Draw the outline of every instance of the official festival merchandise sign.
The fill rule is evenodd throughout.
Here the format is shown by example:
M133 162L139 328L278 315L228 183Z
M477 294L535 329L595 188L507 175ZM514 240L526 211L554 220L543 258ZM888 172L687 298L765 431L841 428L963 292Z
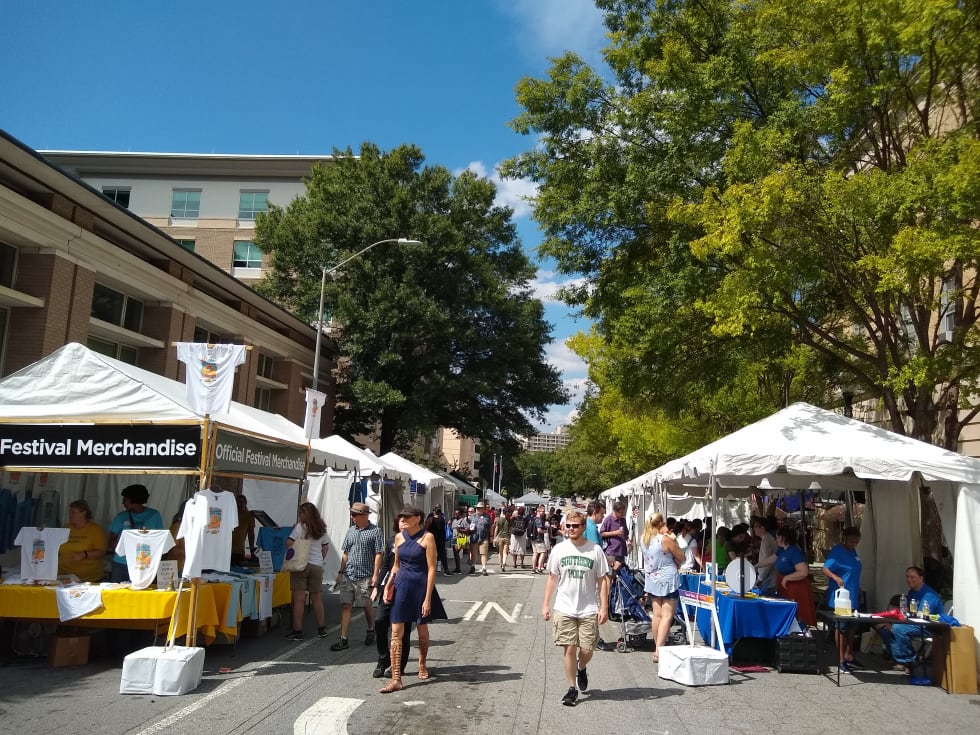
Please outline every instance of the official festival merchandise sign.
M306 448L283 445L219 429L216 435L214 450L214 471L219 472L239 472L245 474L301 479L305 476L307 455Z
M136 468L169 469L198 469L201 463L201 429L198 425L99 424L0 424L0 466L13 467L92 468L119 469Z

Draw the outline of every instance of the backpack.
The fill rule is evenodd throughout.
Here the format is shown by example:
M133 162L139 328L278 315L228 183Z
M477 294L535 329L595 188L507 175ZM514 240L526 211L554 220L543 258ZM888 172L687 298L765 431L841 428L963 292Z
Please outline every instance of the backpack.
M516 537L520 537L525 534L526 526L526 520L520 516L511 522L511 533Z

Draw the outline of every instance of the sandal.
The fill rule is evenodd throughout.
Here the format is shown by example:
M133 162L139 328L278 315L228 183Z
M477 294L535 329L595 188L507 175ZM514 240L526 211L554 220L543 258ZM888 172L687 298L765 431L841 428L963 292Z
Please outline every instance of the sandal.
M418 664L418 671L417 675L418 679L423 680L427 680L430 678L430 674L427 668L425 663L420 661Z
M379 690L379 693L390 693L403 690L403 686L401 680L392 678L388 684Z

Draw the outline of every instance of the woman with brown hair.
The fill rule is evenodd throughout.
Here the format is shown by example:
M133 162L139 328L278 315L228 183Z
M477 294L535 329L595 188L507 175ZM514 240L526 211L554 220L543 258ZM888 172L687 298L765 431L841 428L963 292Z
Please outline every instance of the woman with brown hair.
M418 678L424 680L430 677L426 664L429 642L428 622L432 619L447 619L440 597L435 590L436 568L436 547L434 537L422 527L422 512L415 507L407 506L398 514L401 531L395 538L395 558L384 593L384 601L390 604L390 643L391 681L379 691L387 693L402 690L402 637L406 623L417 622L419 645Z
M797 538L794 530L786 527L777 530L776 539L778 552L773 566L776 572L776 590L780 596L797 602L797 617L804 625L817 626L816 613L813 593L809 579L809 570L804 553L797 544Z
M318 630L318 637L323 638L327 637L322 593L323 563L328 547L328 539L326 525L314 504L307 502L300 504L297 522L285 544L290 549L297 539L310 539L308 562L304 570L290 573L290 586L292 594L292 631L286 639L298 641L303 639L303 608L305 600L305 595L308 591Z

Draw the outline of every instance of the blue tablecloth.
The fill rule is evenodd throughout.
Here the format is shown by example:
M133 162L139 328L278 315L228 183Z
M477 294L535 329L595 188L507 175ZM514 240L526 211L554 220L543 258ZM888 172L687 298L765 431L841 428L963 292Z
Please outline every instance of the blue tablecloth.
M727 652L731 654L732 646L740 639L749 637L774 639L787 634L795 628L797 604L793 601L764 598L744 598L737 595L717 593L715 602L724 644ZM681 587L689 591L710 594L712 588L699 575L681 574ZM704 641L711 642L710 610L697 609L696 621L699 633Z

